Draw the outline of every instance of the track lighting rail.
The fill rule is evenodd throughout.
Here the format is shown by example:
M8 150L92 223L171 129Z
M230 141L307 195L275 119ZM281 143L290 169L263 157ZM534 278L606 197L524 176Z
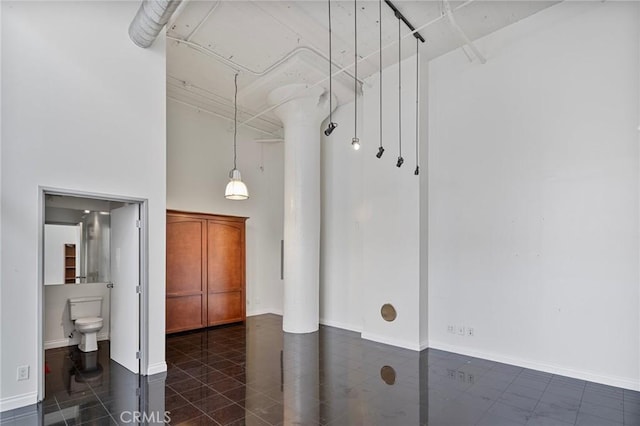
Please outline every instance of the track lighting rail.
M412 24L409 21L396 7L390 0L383 0L393 11L396 17L402 21L412 32L412 35L417 39L424 43L425 40Z

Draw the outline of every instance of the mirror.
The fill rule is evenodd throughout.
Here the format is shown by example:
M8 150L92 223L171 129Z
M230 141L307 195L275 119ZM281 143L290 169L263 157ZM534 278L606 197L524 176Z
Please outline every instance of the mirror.
M76 283L77 277L81 276L80 267L80 241L82 230L82 224L70 225L45 224L44 235L45 248L44 265L44 285Z
M46 195L45 200L44 255L44 285L78 284L87 283L110 283L110 210L125 205L122 203L68 196Z

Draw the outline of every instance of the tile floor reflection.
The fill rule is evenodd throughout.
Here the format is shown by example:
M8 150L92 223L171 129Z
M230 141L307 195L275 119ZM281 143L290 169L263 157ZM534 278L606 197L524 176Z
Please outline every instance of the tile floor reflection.
M77 350L47 350L46 358L52 372L47 375L47 397L32 414L9 417L3 412L2 424L51 424L68 425L163 424L158 415L166 411L170 424L199 425L449 425L453 426L550 425L640 425L640 393L436 350L415 352L362 340L357 333L324 326L316 333L296 335L282 333L282 318L273 314L247 318L247 323L169 336L167 342L168 374L139 378L108 359L108 344L102 343L97 361L79 358ZM132 413L146 414L148 418L135 418Z

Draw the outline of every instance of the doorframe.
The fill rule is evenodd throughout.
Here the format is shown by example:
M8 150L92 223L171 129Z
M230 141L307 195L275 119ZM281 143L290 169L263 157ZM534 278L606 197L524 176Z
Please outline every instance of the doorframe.
M45 378L44 367L45 363L44 350L44 248L45 202L47 195L54 195L87 198L92 198L97 200L132 203L139 204L139 218L141 227L139 235L139 268L141 292L139 298L139 349L140 353L139 368L139 376L147 375L148 365L149 327L148 322L149 305L148 300L149 278L149 264L148 199L110 194L44 186L38 186L38 206L38 258L37 267L38 281L37 298L38 314L37 337L38 341L37 366L36 370L37 378L37 402L43 401L45 397Z

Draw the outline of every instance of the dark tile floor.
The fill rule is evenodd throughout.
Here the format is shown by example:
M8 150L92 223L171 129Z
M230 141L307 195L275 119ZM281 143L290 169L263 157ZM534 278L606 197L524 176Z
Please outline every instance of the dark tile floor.
M47 397L35 416L3 417L2 424L20 425L43 424L89 425L140 424L154 424L163 422L165 413L171 424L198 425L445 425L457 426L546 425L640 425L640 393L436 350L426 350L419 353L362 340L358 334L330 327L321 327L320 332L303 335L284 334L281 330L281 318L273 314L248 318L245 325L228 326L171 336L167 340L168 374L139 378L108 359L108 343L101 344L98 359L101 371L92 360L83 359L77 351L68 349L47 351L46 356L51 372L47 376Z

